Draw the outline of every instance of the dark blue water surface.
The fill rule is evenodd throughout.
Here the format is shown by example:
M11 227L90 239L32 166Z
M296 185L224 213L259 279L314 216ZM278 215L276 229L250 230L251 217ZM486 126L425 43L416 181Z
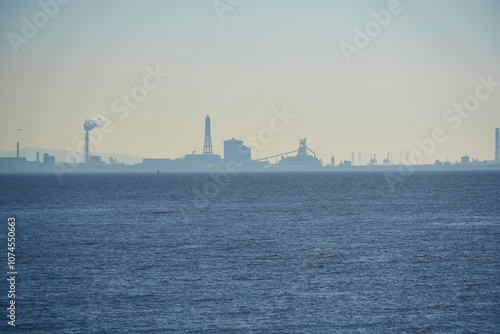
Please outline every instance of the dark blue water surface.
M16 217L17 239L16 332L102 333L143 332L217 333L446 332L500 333L500 172L417 172L398 179L398 187L388 187L385 173L279 173L222 175L196 174L156 174L42 175L0 175L1 247L5 251L3 273L7 273L7 217ZM6 313L8 284L2 279L2 320L0 330L8 330Z

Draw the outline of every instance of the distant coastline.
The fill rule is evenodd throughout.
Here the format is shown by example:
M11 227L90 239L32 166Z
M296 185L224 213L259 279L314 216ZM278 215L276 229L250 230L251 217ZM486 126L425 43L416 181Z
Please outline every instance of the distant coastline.
M397 165L329 166L310 168L302 166L285 166L265 164L237 164L232 161L221 160L219 164L198 166L185 163L183 159L173 160L168 160L162 163L150 164L152 163L124 164L120 163L114 164L57 163L53 164L36 163L22 158L0 158L0 174L28 174L41 173L45 174L88 173L178 173L188 172L211 173L264 172L268 173L279 172L390 172L404 174L421 171L477 171L481 170L490 171L500 171L500 163L488 162L483 162L464 164L458 163L445 166L440 164L414 165Z

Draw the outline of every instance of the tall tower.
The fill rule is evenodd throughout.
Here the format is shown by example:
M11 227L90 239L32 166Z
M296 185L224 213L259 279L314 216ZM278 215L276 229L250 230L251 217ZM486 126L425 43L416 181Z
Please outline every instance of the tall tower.
M206 154L211 155L215 153L212 150L212 136L210 132L210 117L207 116L205 119L205 143L203 146L203 154Z
M496 128L495 133L495 161L498 162L500 161L500 129L498 128Z
M16 155L19 160L20 157L20 153L19 142L17 142L17 155Z
M204 147L203 154L206 155L213 155L212 145L211 138L211 133L210 118L207 114L207 116L205 120L205 134Z

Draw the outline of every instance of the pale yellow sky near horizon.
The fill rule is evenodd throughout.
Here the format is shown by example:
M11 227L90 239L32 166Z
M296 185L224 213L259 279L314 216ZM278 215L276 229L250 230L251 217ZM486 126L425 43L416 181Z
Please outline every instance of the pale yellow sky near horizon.
M193 151L203 152L204 116L211 116L214 153L223 155L223 141L234 137L247 143L272 126L275 108L296 116L287 124L252 152L255 159L296 149L300 138L308 137L308 145L327 163L334 153L337 160L350 160L351 153L361 151L365 160L375 152L380 163L391 150L393 155L418 149L416 142L428 139L436 128L442 129L446 138L424 159L428 163L437 159L454 161L467 154L480 160L492 160L494 129L500 126L500 87L479 88L481 97L490 92L467 117L454 112L444 119L446 111L455 105L471 102L482 82L480 77L500 83L499 3L492 1L443 1L439 3L401 1L401 12L393 15L390 23L348 62L340 48L342 42L354 45L355 29L375 20L371 12L387 9L389 1L357 2L295 1L267 4L263 1L244 1L220 20L210 1L113 1L103 3L74 1L60 7L57 14L15 53L7 35L13 32L22 36L23 16L30 18L41 9L37 2L0 3L0 46L0 150L13 150L18 139L22 146L49 149L77 149L84 137L83 124L88 116L104 115L111 123L94 152L177 158ZM129 94L147 91L147 96L123 118L122 94ZM157 67L170 75L157 81L151 77L151 71Z

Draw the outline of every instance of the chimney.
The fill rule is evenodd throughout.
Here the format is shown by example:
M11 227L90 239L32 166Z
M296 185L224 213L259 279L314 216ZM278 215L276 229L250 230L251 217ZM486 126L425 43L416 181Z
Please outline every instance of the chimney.
M20 158L20 153L19 142L17 142L17 158Z

